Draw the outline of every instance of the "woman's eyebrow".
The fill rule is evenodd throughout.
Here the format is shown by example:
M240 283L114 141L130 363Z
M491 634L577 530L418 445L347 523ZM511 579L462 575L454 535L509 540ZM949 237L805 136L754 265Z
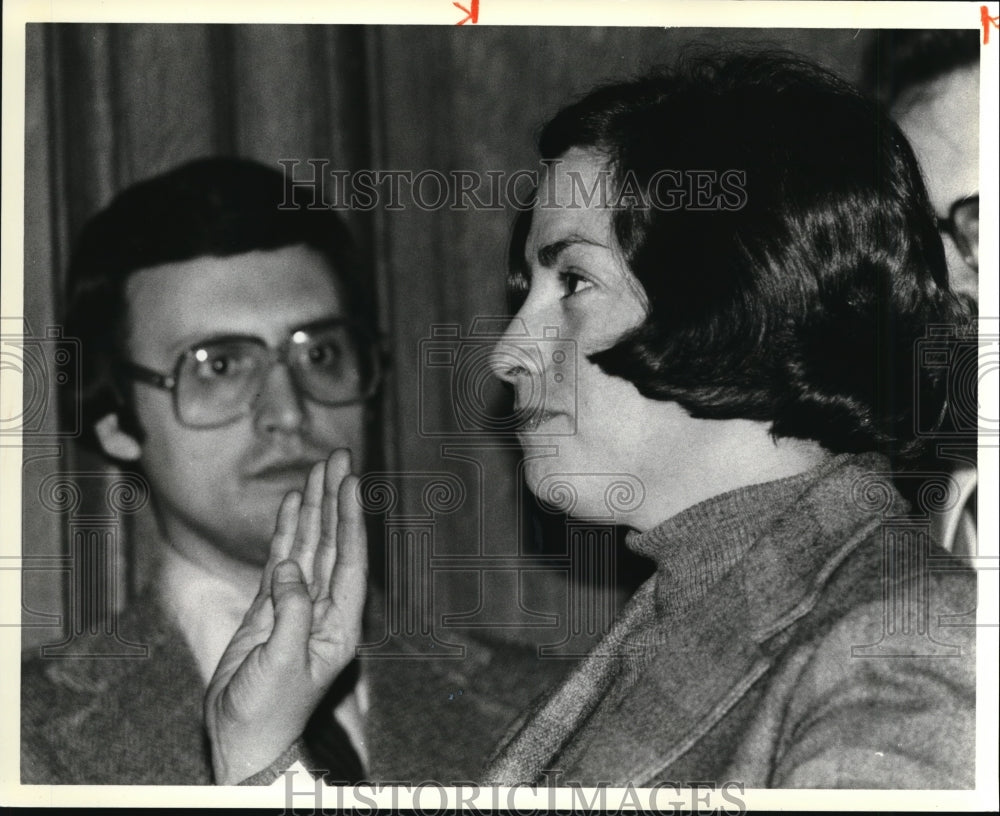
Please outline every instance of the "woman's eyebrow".
M550 267L554 265L562 252L572 246L582 244L605 249L609 249L606 245L592 239L578 235L571 235L564 239L547 244L539 248L537 255L539 264L544 267Z

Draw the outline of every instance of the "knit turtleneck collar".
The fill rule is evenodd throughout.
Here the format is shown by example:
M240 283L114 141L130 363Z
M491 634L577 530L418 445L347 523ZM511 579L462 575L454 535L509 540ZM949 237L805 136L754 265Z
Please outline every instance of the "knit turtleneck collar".
M692 506L645 532L632 532L625 538L628 548L654 561L656 565L655 586L655 610L658 617L683 614L704 597L712 586L743 558L759 537L796 499L812 483L831 467L835 457L830 457L817 467L793 476L740 488L718 495Z

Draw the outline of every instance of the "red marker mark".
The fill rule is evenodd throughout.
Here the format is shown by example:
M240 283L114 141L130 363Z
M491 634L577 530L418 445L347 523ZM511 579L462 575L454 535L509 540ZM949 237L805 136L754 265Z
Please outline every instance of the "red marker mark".
M988 7L984 5L980 7L981 17L981 23L983 27L983 45L989 45L989 29L991 24L995 27L1000 27L1000 14L996 17L990 17L988 11Z
M479 0L471 0L471 10L466 8L458 2L453 2L453 5L462 11L468 15L455 25L462 25L471 20L474 25L478 22L479 10Z

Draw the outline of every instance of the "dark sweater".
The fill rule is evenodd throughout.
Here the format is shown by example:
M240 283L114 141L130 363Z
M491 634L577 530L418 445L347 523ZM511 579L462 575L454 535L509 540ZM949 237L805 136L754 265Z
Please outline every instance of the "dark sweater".
M975 609L975 575L926 541L926 521L914 517L890 484L887 463L878 456L835 456L810 473L725 493L688 509L644 534L630 536L629 546L656 561L657 571L637 592L605 640L553 692L536 705L495 756L485 775L498 783L530 783L557 769L565 782L647 785L695 780L740 781L750 787L970 787L974 779L974 629L955 616Z

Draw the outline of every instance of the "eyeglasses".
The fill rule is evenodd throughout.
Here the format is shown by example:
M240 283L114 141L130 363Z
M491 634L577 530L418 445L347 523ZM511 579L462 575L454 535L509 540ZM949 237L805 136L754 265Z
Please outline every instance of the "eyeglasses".
M978 194L956 200L951 206L947 219L938 218L939 229L953 239L963 258L970 268L978 273L979 200Z
M365 401L376 392L381 374L379 355L375 338L362 326L348 320L337 318L309 324L293 330L279 347L269 347L260 337L236 335L212 338L191 346L179 356L171 374L164 374L130 361L123 362L124 373L133 379L172 392L175 415L181 424L194 428L210 428L223 426L251 413L270 372L277 363L287 365L297 391L312 400L325 406L340 406Z

